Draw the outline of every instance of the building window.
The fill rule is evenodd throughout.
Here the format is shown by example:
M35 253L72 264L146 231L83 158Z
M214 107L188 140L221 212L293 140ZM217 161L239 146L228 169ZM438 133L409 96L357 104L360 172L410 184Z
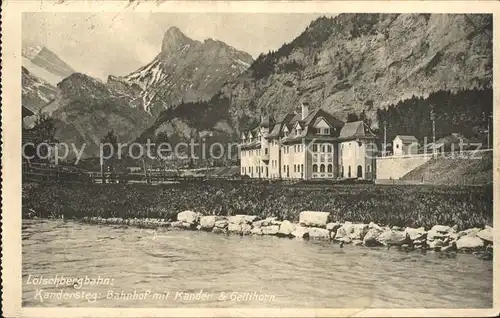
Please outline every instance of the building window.
M294 172L296 172L296 165L294 163Z
M342 179L344 176L344 168L345 167L341 166L341 172L340 175Z
M324 172L323 173L325 172L325 166L326 165L322 164L320 166L320 172Z
M313 172L319 172L317 171L318 169L318 168L316 164L314 164L313 167Z
M366 168L366 172L369 172L367 173L371 172L371 167L369 163Z
M289 177L289 165L287 165L287 177Z
M351 178L351 166L348 166L348 178Z
M332 146L331 145L327 145L327 152L332 152Z
M320 154L320 162L325 162L325 155L324 154Z
M268 153L268 148L265 148L265 155L269 154Z
M333 165L332 164L328 164L327 171L328 173L332 173L333 171Z
M396 148L399 148L399 144L396 144Z
M357 176L358 178L362 178L363 176L362 170L362 166L360 165L358 165L357 168Z
M301 171L303 174L304 170L304 164L301 164Z
M294 150L295 154L297 151L297 147L298 146L294 145Z
M313 152L317 152L318 150L318 148L316 144L314 144L313 147Z
M283 169L283 173L287 172L286 171L286 166L284 164Z
M326 152L326 146L325 145L321 145L321 152Z

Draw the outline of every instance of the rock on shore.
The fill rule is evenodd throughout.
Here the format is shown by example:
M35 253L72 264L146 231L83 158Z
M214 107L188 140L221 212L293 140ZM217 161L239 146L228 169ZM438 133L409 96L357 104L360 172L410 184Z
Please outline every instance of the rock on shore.
M417 228L381 226L372 222L368 224L348 222L328 222L330 218L330 213L321 211L304 211L299 214L299 223L293 223L288 220L281 221L274 217L259 220L257 216L248 215L222 216L204 216L199 213L188 210L178 213L176 221L172 222L162 219L132 219L89 217L83 218L84 222L99 224L121 224L125 226L133 226L149 228L169 227L192 230L196 229L221 234L227 233L239 235L272 235L297 239L330 240L369 247L380 246L396 246L402 249L431 249L447 253L456 250L460 252L479 252L491 257L493 245L493 228L486 225L484 229L476 228L467 229L457 232L457 226L436 225L427 231L424 227Z

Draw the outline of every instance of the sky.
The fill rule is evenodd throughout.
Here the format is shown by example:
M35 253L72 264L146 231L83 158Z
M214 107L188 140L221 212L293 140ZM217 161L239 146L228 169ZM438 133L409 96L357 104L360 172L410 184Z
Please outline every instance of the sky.
M278 49L281 45L294 39L315 19L324 14L316 13L302 13L298 14L278 13L144 13L137 12L117 13L60 13L37 12L35 13L23 13L22 34L23 45L44 45L55 53L75 70L104 80L110 75L120 76L128 74L151 61L160 51L163 34L172 26L176 26L188 37L201 41L207 38L214 38L243 51L247 52L256 58L260 53Z

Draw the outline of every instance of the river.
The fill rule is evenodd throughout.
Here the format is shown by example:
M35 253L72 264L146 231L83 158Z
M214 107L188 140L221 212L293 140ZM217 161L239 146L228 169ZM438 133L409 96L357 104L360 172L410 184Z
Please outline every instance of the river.
M271 237L217 235L202 232L155 230L82 224L77 222L57 220L24 220L22 234L23 306L72 307L255 307L392 308L492 308L493 262L481 260L472 255L459 254L452 258L438 253L404 252L394 249L341 246L328 242L301 241ZM60 283L56 286L56 276Z

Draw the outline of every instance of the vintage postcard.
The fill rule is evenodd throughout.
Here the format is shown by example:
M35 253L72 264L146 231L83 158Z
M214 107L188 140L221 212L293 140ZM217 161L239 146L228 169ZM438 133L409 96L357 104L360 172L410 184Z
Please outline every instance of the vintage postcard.
M496 215L498 195L498 85L493 85L498 72L499 3L495 2L437 1L304 2L226 1L10 1L2 2L2 309L6 317L274 316L278 317L345 316L498 316Z

